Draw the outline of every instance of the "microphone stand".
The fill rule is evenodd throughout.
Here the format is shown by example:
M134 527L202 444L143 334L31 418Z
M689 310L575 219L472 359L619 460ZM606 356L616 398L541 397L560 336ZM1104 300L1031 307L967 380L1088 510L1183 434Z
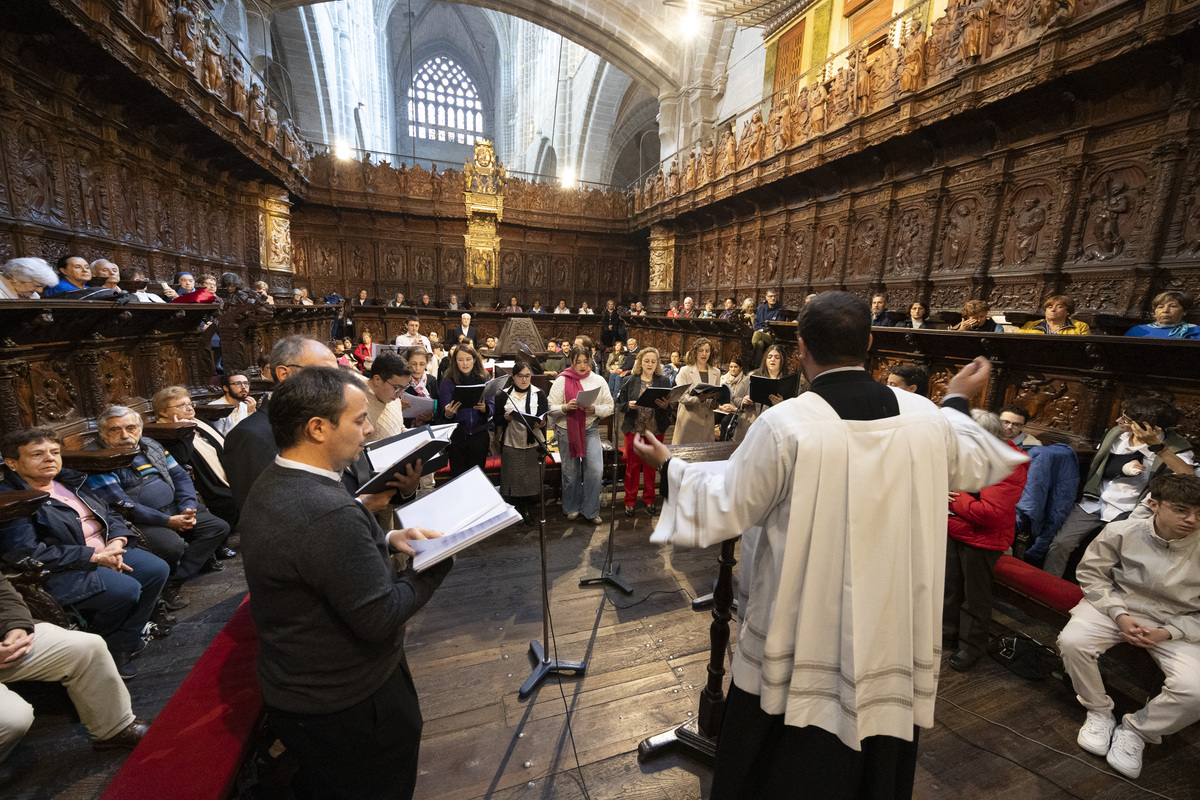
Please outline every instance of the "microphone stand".
M550 619L546 545L545 460L551 455L544 439L538 436L535 428L523 417L508 392L501 392L517 413L516 417L525 428L539 455L539 535L541 562L541 584L543 628L543 641L549 643L551 639L549 624ZM586 669L586 661L570 661L550 658L542 644L536 640L531 640L529 650L536 662L531 673L521 686L518 693L519 700L527 698L550 673L569 673L582 676Z
M606 583L613 586L628 595L633 593L633 588L618 575L620 568L619 563L614 569L613 564L614 541L617 501L617 470L620 453L614 440L611 486L612 495L610 525L607 544L607 552L605 562L599 575L579 580L579 587L600 583Z

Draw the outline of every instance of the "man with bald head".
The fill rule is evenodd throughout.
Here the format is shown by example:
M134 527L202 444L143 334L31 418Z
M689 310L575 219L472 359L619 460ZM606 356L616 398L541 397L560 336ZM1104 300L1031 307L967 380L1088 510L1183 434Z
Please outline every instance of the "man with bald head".
M122 292L119 285L121 279L120 268L116 263L106 259L97 259L90 264L93 278L106 277L106 282L102 288L108 289L119 292Z
M268 397L261 402L256 413L247 417L232 428L226 435L223 464L236 505L240 513L254 482L278 454L270 426ZM269 356L268 373L274 384L281 384L307 367L322 366L337 368L336 358L327 346L318 341L301 336L289 336L277 342Z

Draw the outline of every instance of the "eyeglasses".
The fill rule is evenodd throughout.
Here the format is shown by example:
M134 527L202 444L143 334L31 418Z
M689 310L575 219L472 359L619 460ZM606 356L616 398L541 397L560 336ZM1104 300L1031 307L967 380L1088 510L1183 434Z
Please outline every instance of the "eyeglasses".
M397 392L402 392L406 388L408 384L407 382L401 385L397 385L389 381L385 381L386 385L387 385Z
M180 403L173 404L167 407L170 408L178 408L182 409L189 408L193 408L194 410L195 405L191 400L187 400Z
M532 377L530 373L525 373L521 374L514 374L513 377L515 379L521 379L528 380Z
M231 386L248 386L250 385L249 381L232 381L228 384Z
M1001 420L1001 424L1005 427L1019 429L1025 427L1025 423L1021 422L1016 422Z

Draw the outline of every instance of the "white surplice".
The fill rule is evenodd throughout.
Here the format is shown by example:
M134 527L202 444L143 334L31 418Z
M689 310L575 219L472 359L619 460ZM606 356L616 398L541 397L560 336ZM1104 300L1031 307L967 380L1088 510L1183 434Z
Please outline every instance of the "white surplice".
M932 727L938 677L948 490L975 491L1000 481L1027 458L955 409L939 409L924 397L894 389L901 414L871 421L843 421L826 401L812 391L765 410L722 472L672 460L668 472L669 496L651 541L702 547L742 535L738 639L732 673L738 687L759 697L763 712L784 715L786 725L820 727L857 751L866 736L884 735L912 741L913 726Z

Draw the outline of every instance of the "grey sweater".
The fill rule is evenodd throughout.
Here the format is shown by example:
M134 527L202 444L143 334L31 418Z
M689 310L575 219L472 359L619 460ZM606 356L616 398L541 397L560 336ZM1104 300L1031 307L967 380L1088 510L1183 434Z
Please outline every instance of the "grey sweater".
M373 694L404 662L404 623L427 602L450 569L449 559L421 574L409 569L398 575L392 565L384 533L370 513L337 481L272 463L255 482L242 512L239 527L252 616L260 638L257 672L266 704L293 713L325 714L347 709Z

